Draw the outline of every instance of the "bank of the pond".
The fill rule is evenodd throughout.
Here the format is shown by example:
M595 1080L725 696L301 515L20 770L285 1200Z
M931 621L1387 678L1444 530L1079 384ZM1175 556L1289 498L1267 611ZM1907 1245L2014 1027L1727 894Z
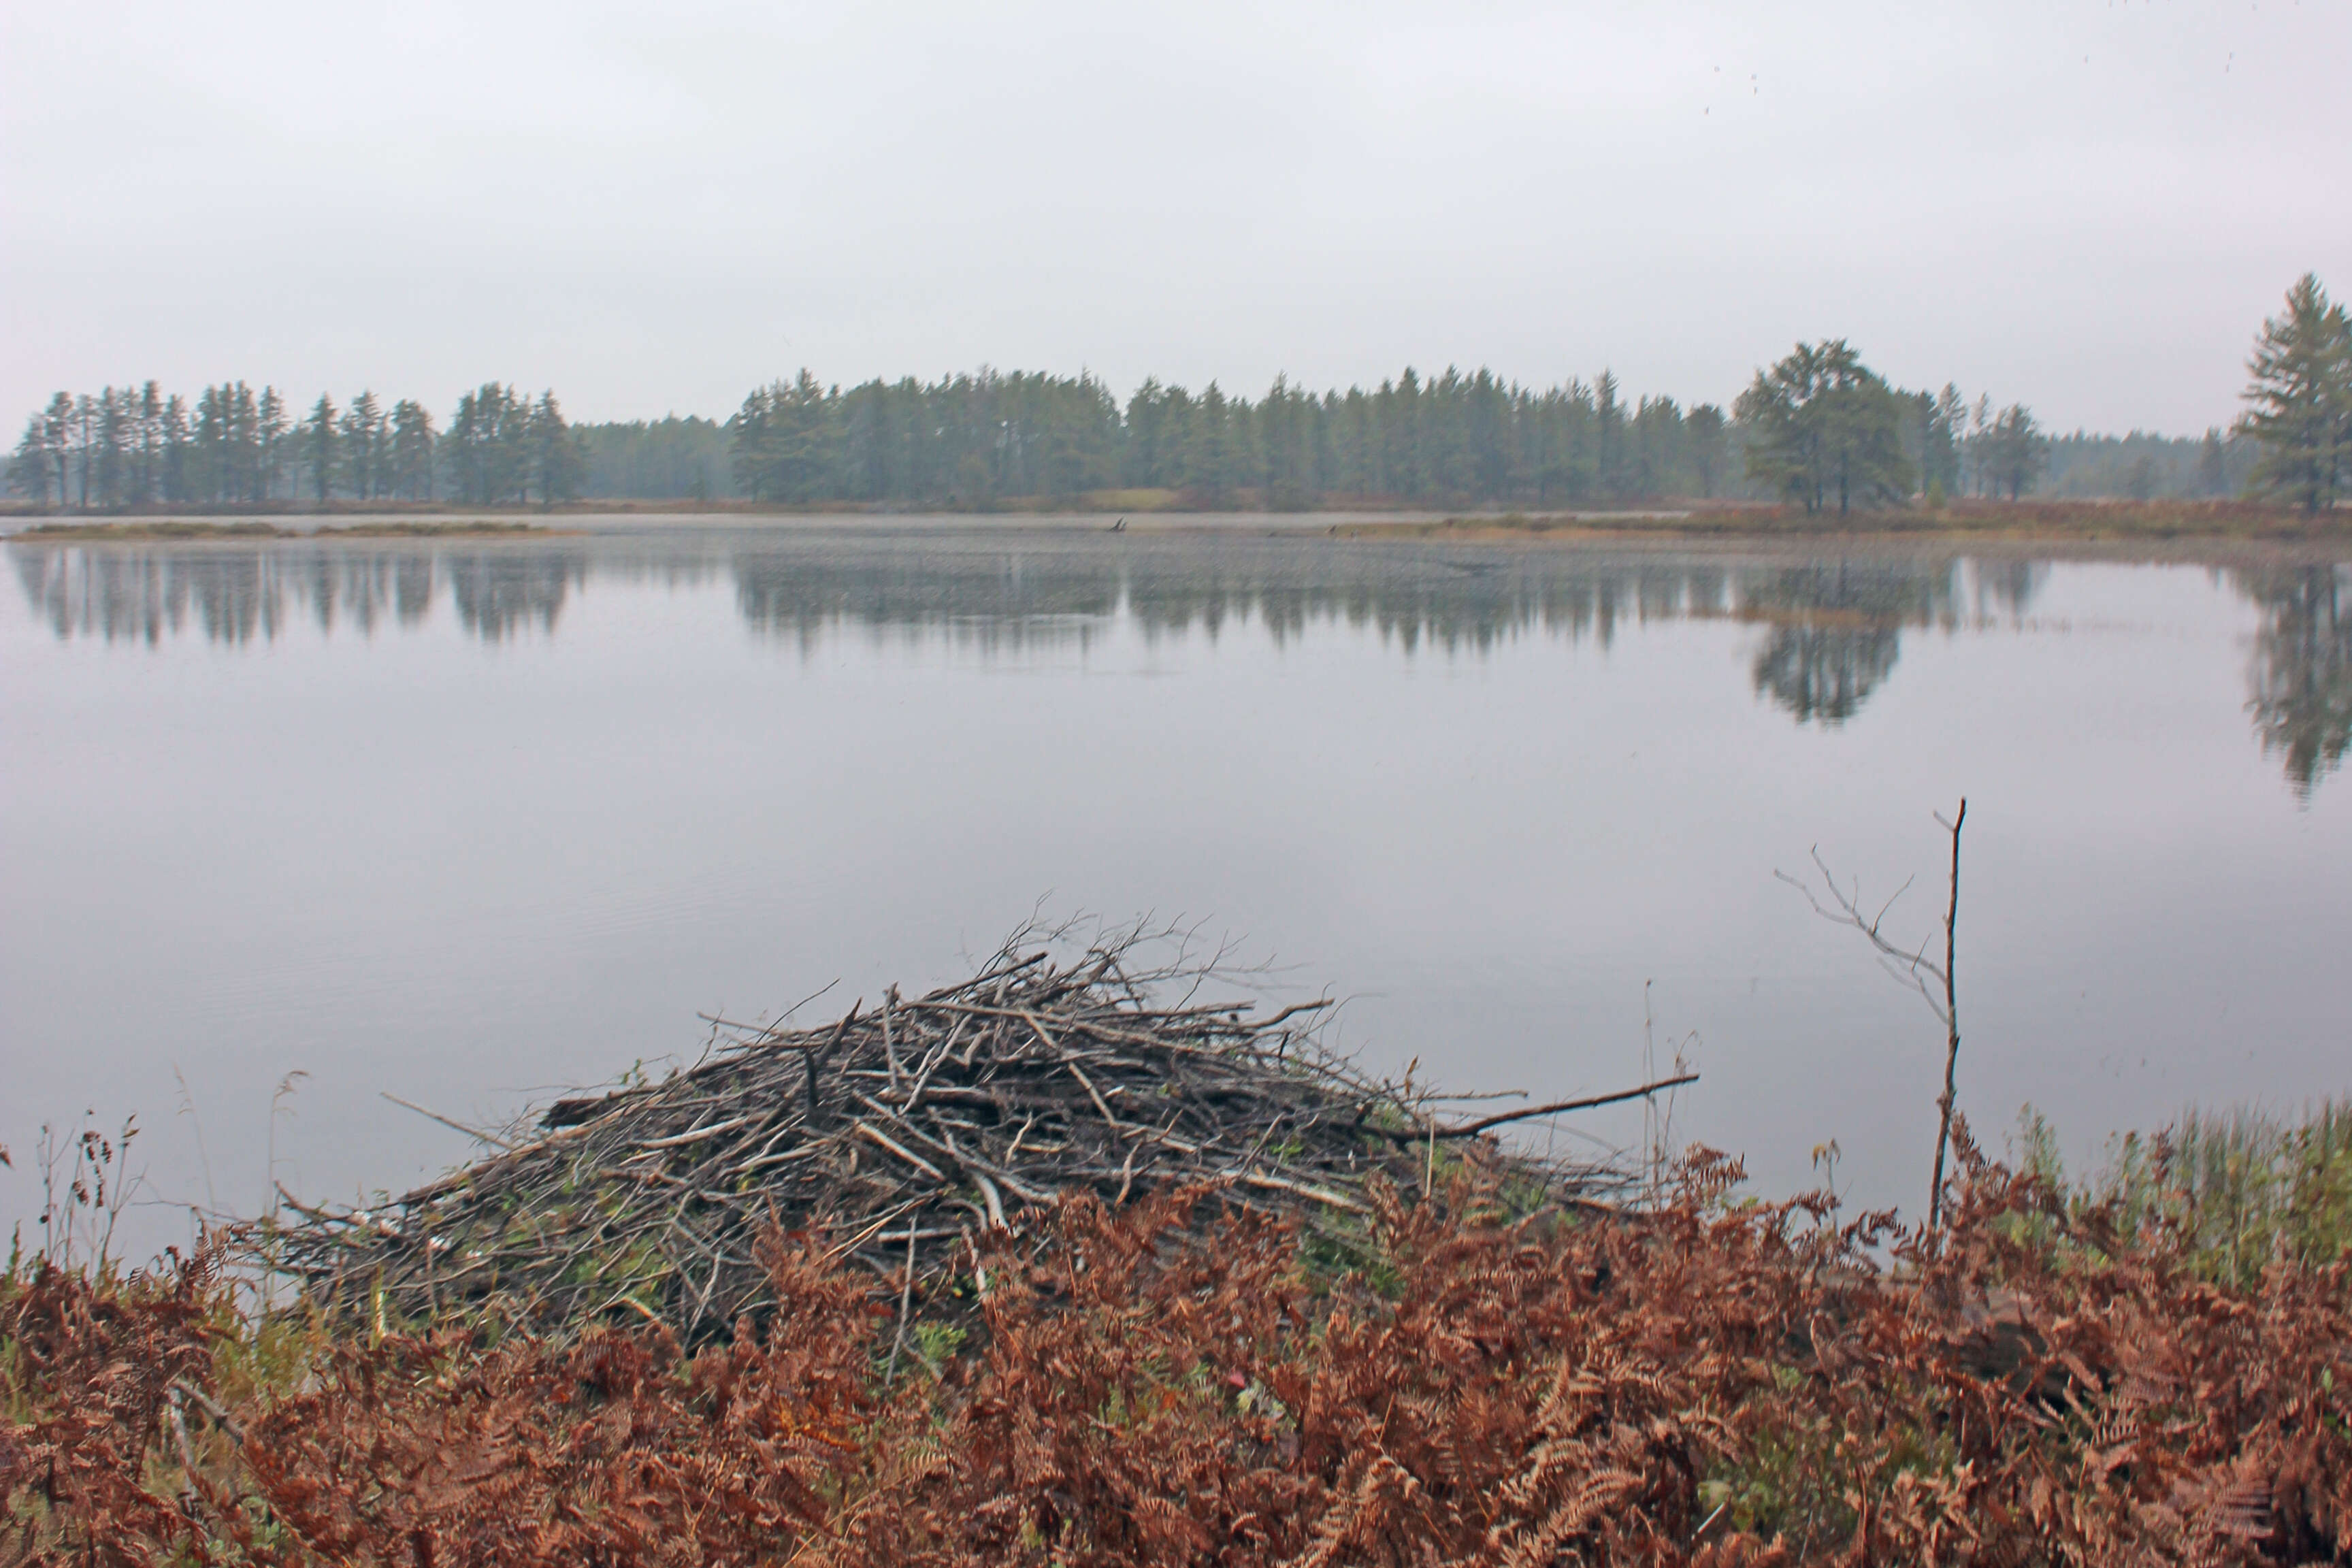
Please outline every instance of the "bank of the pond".
M1743 1202L1734 1168L1702 1155L1639 1215L1518 1215L1504 1184L1472 1168L1414 1199L1376 1183L1356 1255L1339 1260L1303 1245L1297 1221L1235 1207L1236 1185L1181 1187L1117 1205L1087 1193L1037 1213L1031 1237L975 1234L962 1312L849 1262L835 1227L765 1231L755 1245L773 1307L691 1355L659 1324L541 1335L482 1312L428 1327L366 1311L257 1316L205 1260L132 1279L17 1267L0 1284L0 1516L15 1562L955 1565L959 1564L1633 1563L1717 1568L1796 1562L2315 1563L2352 1559L2352 1303L2345 1262L2284 1248L2253 1278L2215 1276L2168 1226L2147 1225L1963 1154L1945 1229L1900 1232L1826 1206Z
M316 531L351 537L436 536L548 531L559 518L570 528L660 527L698 521L728 526L861 520L881 526L937 522L1066 530L1266 529L1348 539L1507 542L1712 543L2096 544L2148 545L2352 544L2352 506L2309 510L2244 500L1958 500L1841 513L1773 505L1669 499L1610 506L1452 511L1371 497L1310 510L1268 510L1247 493L1210 504L1181 492L1090 492L1033 504L916 508L834 502L801 505L721 501L593 501L484 507L436 502L277 502L218 507L133 509L107 516L0 506L16 536L89 540L304 536Z
M1697 540L1757 542L1782 541L2032 545L2063 543L2147 545L2352 543L2352 508L2332 508L2315 512L2244 501L1978 501L1843 513L1770 507L1709 507L1602 512L1466 513L1431 521L1356 521L1338 529L1339 537L1368 539L1453 539L1465 542Z

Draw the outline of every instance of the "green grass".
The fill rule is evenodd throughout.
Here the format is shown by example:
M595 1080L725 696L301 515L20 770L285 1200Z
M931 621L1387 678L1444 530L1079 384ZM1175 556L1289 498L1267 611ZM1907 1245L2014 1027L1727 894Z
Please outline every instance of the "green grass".
M2056 1137L2045 1119L2029 1106L2021 1117L2015 1161L2020 1168L2049 1178L2081 1206L2112 1205L2121 1224L2133 1234L2168 1228L2177 1236L2197 1272L2217 1281L2249 1287L2273 1258L2322 1266L2352 1248L2352 1098L2325 1100L2293 1121L2257 1109L2188 1110L2171 1125L2151 1133L2130 1132L2112 1142L2103 1168L2086 1182L2068 1183L2058 1155Z
M2099 1199L2119 1203L2128 1224L2175 1226L2205 1273L2236 1284L2250 1284L2272 1258L2285 1255L2311 1264L2332 1260L2352 1244L2352 1100L2328 1100L2292 1124L2259 1110L2240 1108L2218 1113L2189 1110L2173 1126L2145 1139L2135 1133L2119 1140L2095 1189Z

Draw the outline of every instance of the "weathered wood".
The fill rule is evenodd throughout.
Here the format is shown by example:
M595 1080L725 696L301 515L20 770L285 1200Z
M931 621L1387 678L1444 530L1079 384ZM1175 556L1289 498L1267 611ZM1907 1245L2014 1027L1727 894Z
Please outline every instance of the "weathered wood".
M1224 1191L1225 1201L1325 1226L1371 1208L1365 1184L1378 1177L1407 1190L1429 1179L1430 1095L1371 1078L1320 1046L1317 1031L1332 1005L1322 997L1252 1019L1240 1005L1193 999L1217 968L1185 952L1179 933L1118 932L1057 966L1054 948L1024 930L969 979L908 1000L892 988L870 1013L859 998L838 1020L807 1029L712 1020L722 1037L702 1061L659 1082L558 1100L537 1128L494 1134L500 1152L373 1211L305 1206L257 1244L270 1267L300 1275L320 1297L380 1292L388 1309L412 1321L497 1298L536 1321L562 1324L614 1313L656 1316L686 1335L719 1332L767 1300L767 1276L755 1259L763 1234L816 1227L834 1238L831 1255L863 1258L908 1302L977 1268L966 1237L979 1226L1032 1246L1052 1205L1075 1193L1124 1204L1139 1189L1187 1184ZM1518 1188L1583 1205L1628 1190L1618 1168L1533 1159L1486 1142L1477 1158L1506 1166ZM1656 1091L1685 1078L1608 1096L1532 1107L1437 1130L1439 1139L1482 1140L1490 1127Z

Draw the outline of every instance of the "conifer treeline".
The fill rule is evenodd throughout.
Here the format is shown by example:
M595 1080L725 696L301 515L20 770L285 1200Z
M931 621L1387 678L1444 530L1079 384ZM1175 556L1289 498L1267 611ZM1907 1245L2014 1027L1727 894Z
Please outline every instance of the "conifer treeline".
M276 389L233 383L205 388L191 404L153 384L56 396L28 421L9 470L15 492L41 504L104 511L142 506L447 500L476 505L595 498L980 508L1131 490L1170 491L1190 505L1291 509L1357 503L1608 505L1655 499L1771 497L1784 489L1761 448L1767 421L1658 395L1627 399L1612 373L1537 390L1481 371L1424 378L1410 368L1375 388L1311 393L1281 377L1257 400L1147 379L1124 405L1096 377L993 372L826 387L809 373L755 390L725 423L696 417L572 426L551 392L530 400L495 382L462 395L445 429L422 403L360 394L341 410L325 395L300 415ZM2032 478L2012 424L1948 386L1940 395L1900 393L1870 376L1868 396L1883 442L1881 499L1913 489L1993 494Z
M2054 443L2024 405L1894 387L1842 339L1805 344L1757 375L1731 407L1624 395L1612 373L1537 389L1480 370L1424 378L1410 367L1373 390L1309 392L1280 376L1258 400L1146 379L1124 405L1095 376L997 371L828 387L809 372L752 391L723 426L699 417L572 428L550 391L531 400L496 382L462 395L445 431L422 404L362 394L341 411L325 395L299 416L273 387L207 386L192 405L152 383L77 396L60 391L28 421L8 471L15 490L40 504L110 510L156 504L241 505L295 500L555 503L582 496L703 500L729 493L763 503L962 507L1160 491L1192 506L1291 509L1354 504L1591 506L1658 500L1753 497L1840 511L1970 493L2021 498L2052 469L2134 495L2217 494L2236 485L2314 510L2332 505L2352 474L2352 319L2306 274L2258 339L2246 413L2227 442L2218 427L2195 445L2074 437Z
M1410 368L1376 388L1312 393L1279 378L1259 400L1146 380L1122 407L1098 378L999 371L828 388L809 373L754 391L724 424L698 417L572 426L551 391L530 399L497 382L462 395L445 429L422 403L361 393L341 410L324 395L301 414L274 388L238 382L206 387L192 403L149 382L78 396L61 392L28 421L8 470L14 491L38 503L101 511L144 506L452 500L462 504L549 503L583 497L968 507L1139 489L1175 492L1192 505L1294 509L1362 501L1592 506L1658 499L1797 496L1769 449L1784 435L1752 392L1733 417L1712 403L1684 409L1672 396L1625 397L1612 373L1538 391L1481 371L1424 378ZM1891 388L1855 362L1878 500L1918 491L1999 495L2032 487L2048 446L2024 409ZM1853 421L1831 401L1821 405L1832 432Z
M1096 377L984 371L922 384L912 379L827 388L809 374L752 392L729 423L733 475L741 492L758 500L988 504L1001 499L1074 497L1109 489L1172 489L1213 507L1245 499L1278 510L1356 499L1447 501L1523 500L1538 505L1722 493L1736 471L1730 426L1720 407L1704 403L1686 412L1669 396L1626 400L1612 374L1538 390L1501 380L1486 370L1423 378L1411 369L1375 390L1311 393L1279 378L1260 400L1227 395L1215 382L1198 393L1148 378L1122 407Z
M8 468L12 489L38 503L103 510L147 505L251 505L280 500L424 501L444 497L468 504L565 500L580 495L586 458L551 391L531 399L494 382L462 395L445 432L422 404L403 398L386 408L372 392L362 392L340 411L326 394L299 416L274 386L256 392L243 381L205 387L192 405L150 380L142 386L107 387L97 395L58 393L28 421Z

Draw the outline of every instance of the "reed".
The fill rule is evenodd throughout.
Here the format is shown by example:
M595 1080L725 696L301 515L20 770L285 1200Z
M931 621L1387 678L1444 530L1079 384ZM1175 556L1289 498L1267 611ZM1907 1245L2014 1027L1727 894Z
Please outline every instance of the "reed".
M2308 1264L2332 1259L2352 1243L2352 1099L2329 1099L2293 1121L2253 1108L2186 1111L2170 1126L2149 1135L2130 1133L2116 1142L2105 1168L2082 1194L2092 1201L2115 1204L2134 1230L2163 1229L2176 1234L2205 1274L2216 1279L2246 1285L2276 1259Z

